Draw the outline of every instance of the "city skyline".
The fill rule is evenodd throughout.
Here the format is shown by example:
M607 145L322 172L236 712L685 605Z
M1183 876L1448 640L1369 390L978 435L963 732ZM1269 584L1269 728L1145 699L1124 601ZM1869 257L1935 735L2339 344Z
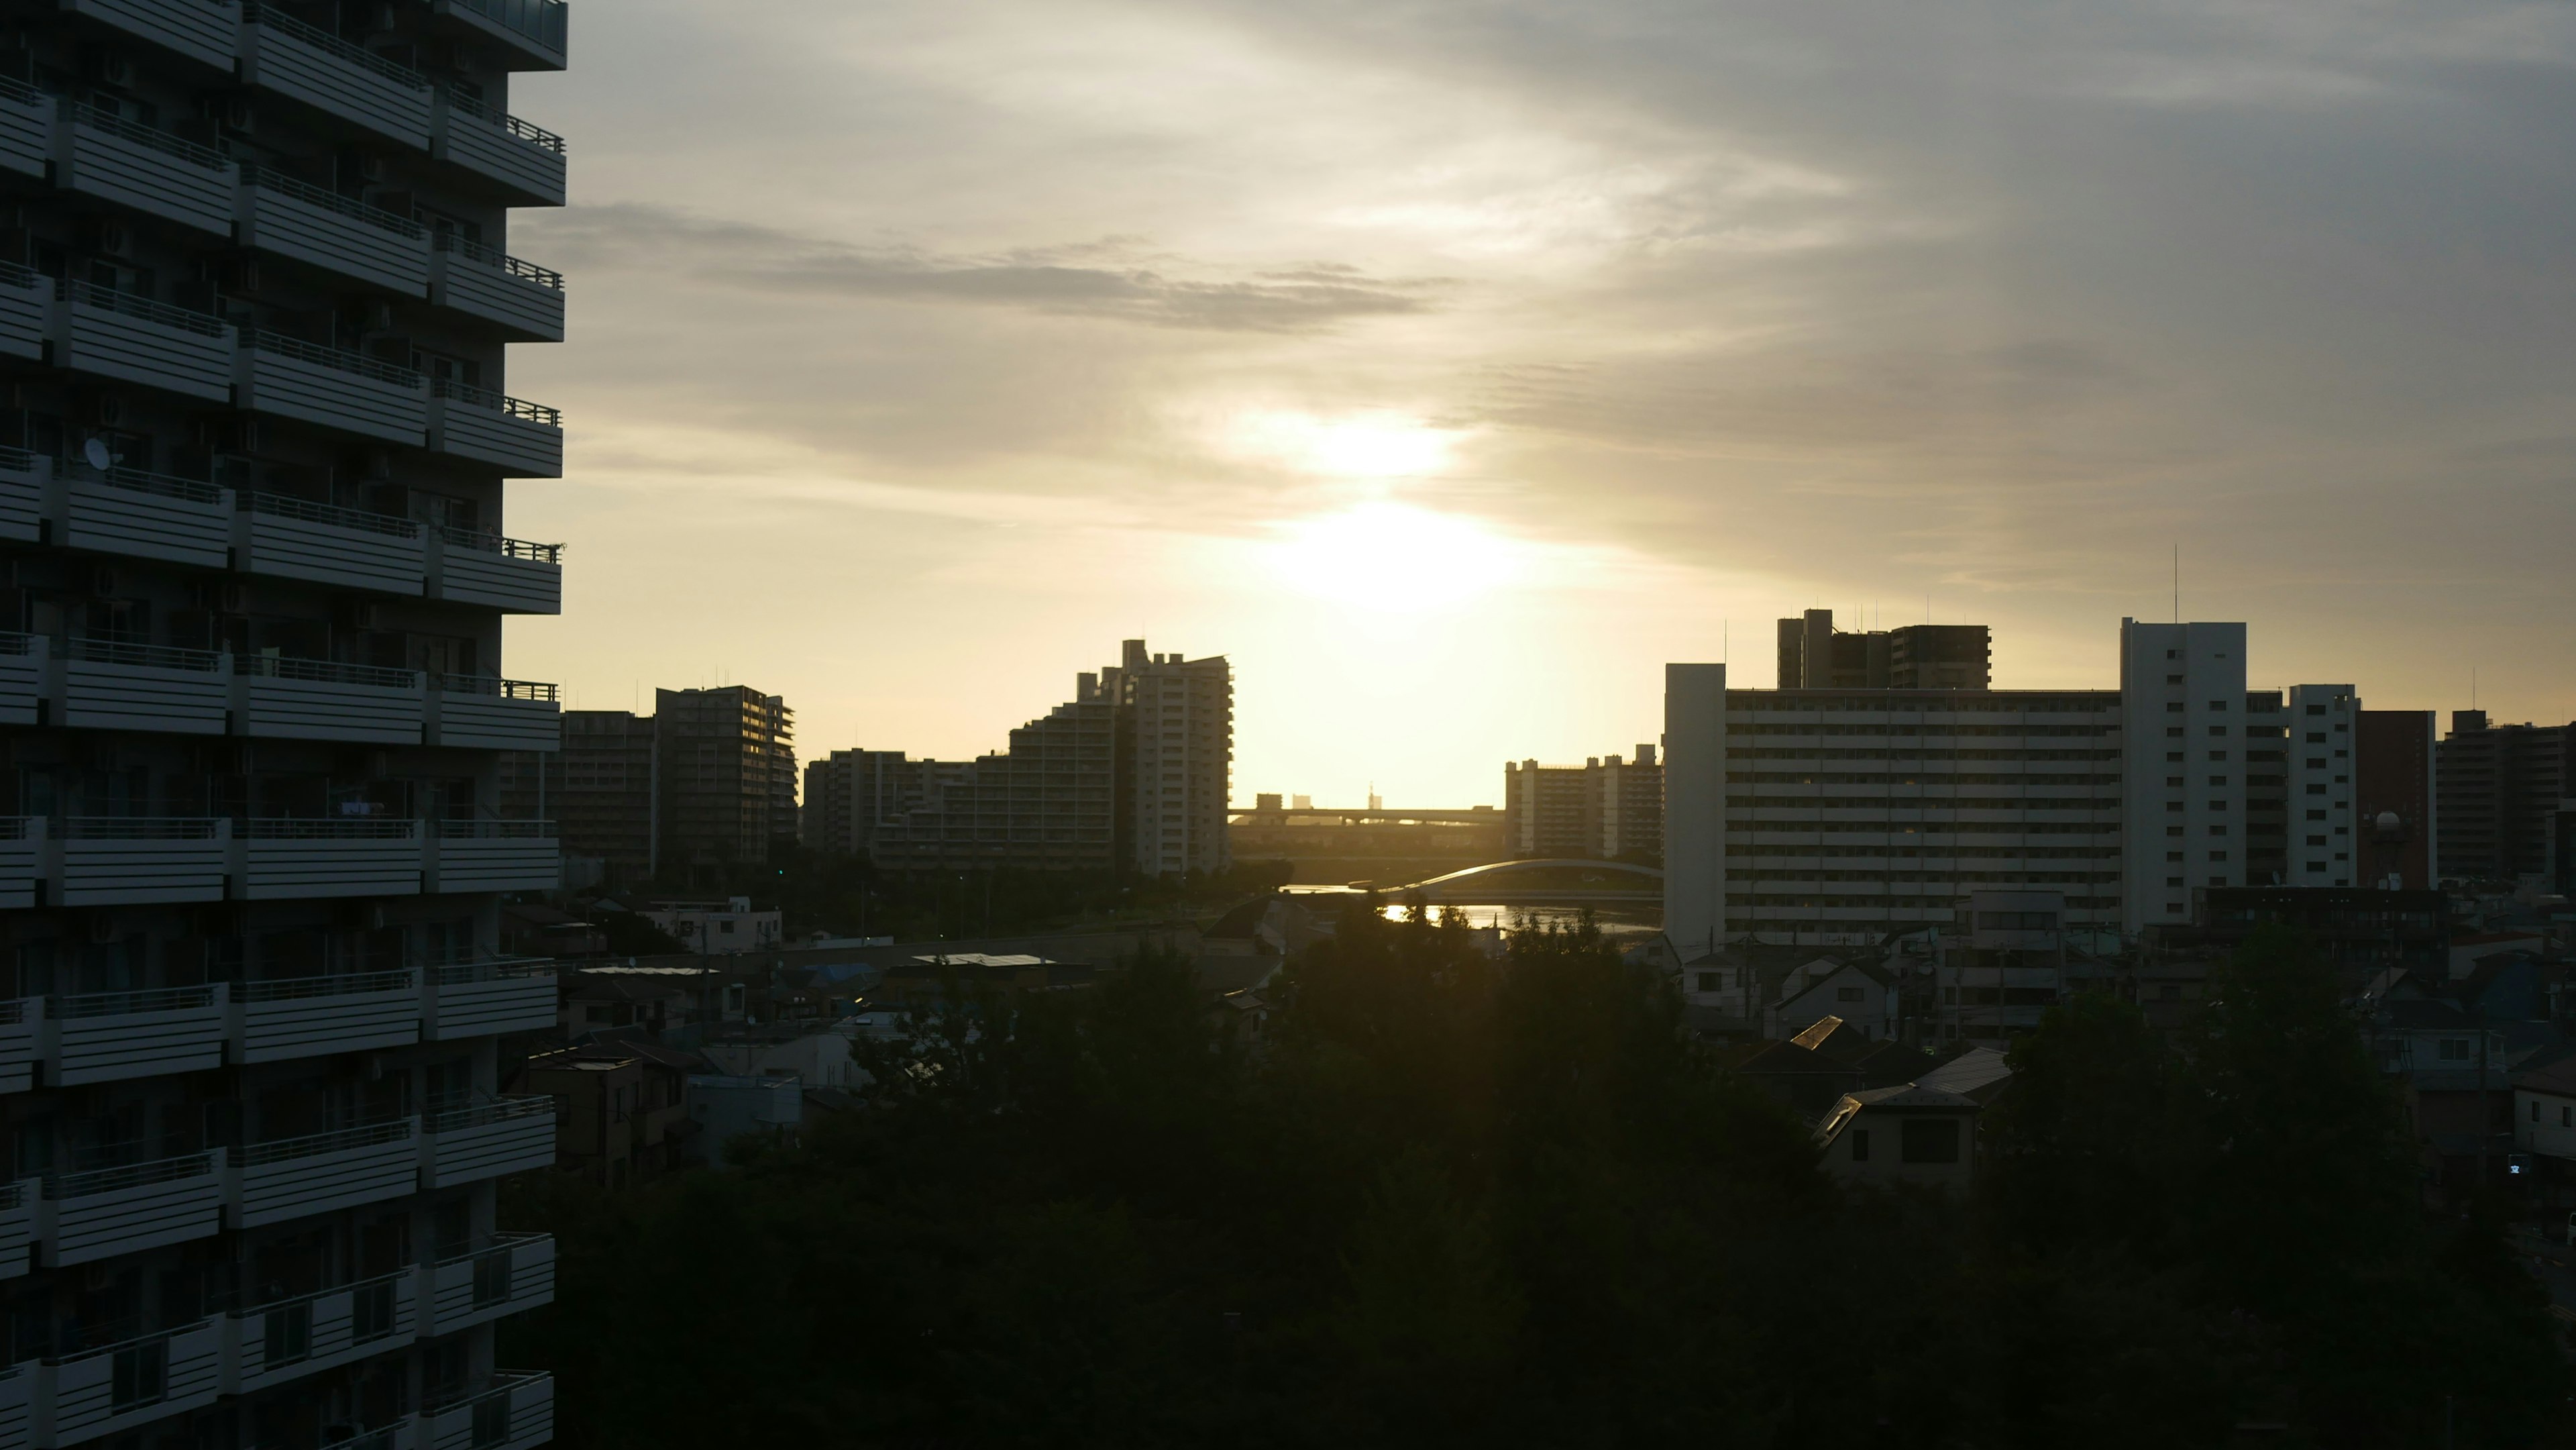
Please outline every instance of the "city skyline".
M520 367L529 392L568 409L570 467L520 513L580 552L563 621L514 626L513 654L587 706L626 708L636 686L746 682L796 701L810 741L963 756L990 749L1097 639L1145 636L1234 660L1242 686L1238 788L1450 804L1493 799L1496 762L1639 736L1665 660L1765 656L1771 620L1804 608L1994 625L1997 681L2052 689L2108 682L2097 641L2118 618L2169 619L2177 543L2184 617L2249 620L2262 680L2352 679L2377 709L2480 705L2504 720L2576 718L2561 570L2568 306L2547 247L2572 210L2541 75L2573 52L2564 15L2496 4L2349 28L2222 11L2137 10L2101 26L1755 5L1687 19L1616 5L1544 11L1146 5L783 7L761 28L701 8L639 2L597 29L612 62L528 86L528 114L586 140L571 207L524 229L526 254L570 275L575 340ZM936 602L937 629L884 629Z

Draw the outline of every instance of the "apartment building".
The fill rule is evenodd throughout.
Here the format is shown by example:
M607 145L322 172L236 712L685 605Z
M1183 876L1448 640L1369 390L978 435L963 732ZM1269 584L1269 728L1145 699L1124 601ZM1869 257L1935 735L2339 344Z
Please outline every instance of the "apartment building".
M553 1161L551 1106L499 1093L494 1037L553 1020L552 968L499 957L499 893L553 886L558 844L548 823L501 810L498 755L555 748L555 691L506 677L501 618L560 609L560 549L509 537L504 480L559 474L560 417L508 394L505 344L561 338L561 277L509 255L509 209L563 201L563 141L509 113L512 74L564 66L565 7L536 0L281 8L200 0L17 7L0 60L0 366L8 384L0 431L0 947L0 1109L8 1128L0 1255L8 1353L0 1375L0 1444L531 1447L551 1435L551 1381L495 1365L494 1321L551 1297L552 1245L496 1232L495 1180Z
M910 758L901 751L837 750L806 766L804 803L800 818L802 843L810 850L855 855L872 850L879 826L935 804L948 788L965 783L973 772L972 762Z
M1656 745L1638 744L1632 757L1589 757L1582 767L1542 765L1535 760L1505 764L1504 823L1506 849L1518 859L1615 858L1640 855L1660 858L1663 846L1663 772Z
M502 757L501 790L504 814L555 820L567 868L566 886L643 881L653 875L656 859L655 735L653 717L624 711L563 711L560 748L552 753L516 752Z
M1891 631L1839 631L1831 609L1815 609L1777 622L1777 688L1784 689L1864 688L1873 689L1986 689L1991 683L1991 643L1988 625L1904 626Z
M905 870L962 869L1132 870L1149 875L1220 871L1230 864L1227 799L1231 783L1232 676L1224 656L1199 659L1150 652L1142 640L1124 641L1120 664L1078 676L1075 699L1013 731L1006 752L979 757L962 773L933 778L934 798L875 825L869 850L878 865Z
M772 840L797 836L797 775L793 744L793 714L781 698L740 686L680 690L657 689L654 719L656 868L719 873L727 867L765 863Z
M2530 878L2553 880L2561 804L2576 792L2576 726L2493 725L2484 710L2453 711L2451 731L2437 746L2435 759L2440 869L2442 876L2466 880L2505 883Z
M2435 717L2431 711L2392 711L2356 710L2354 823L2364 856L2358 884L2377 888L2419 891L2433 889L2440 879L2434 785Z
M2285 842L2282 865L2272 885L2341 888L2373 884L2364 877L2367 855L2356 832L2355 782L2358 771L2360 702L2353 685L2302 685L2287 691L2283 729ZM2249 741L2249 759L2260 759L2261 742ZM2266 884L2259 877L2247 884Z

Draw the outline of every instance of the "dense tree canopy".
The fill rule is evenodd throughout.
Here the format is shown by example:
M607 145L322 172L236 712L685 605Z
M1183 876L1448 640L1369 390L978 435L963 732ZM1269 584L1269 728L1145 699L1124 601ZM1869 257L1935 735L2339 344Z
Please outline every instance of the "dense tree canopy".
M514 1330L516 1358L556 1369L568 1447L1365 1445L1463 1441L1532 1446L2165 1446L2226 1443L2242 1422L2280 1423L2294 1445L2432 1445L2449 1396L2464 1447L2541 1444L2562 1409L2567 1379L2530 1283L2479 1228L2426 1225L2393 1105L2318 969L2293 940L2258 940L2223 978L2200 1030L2171 1046L2118 1002L2079 1000L2016 1049L2016 1085L1988 1115L1992 1168L1975 1203L1842 1190L1821 1172L1804 1125L1724 1070L1682 1031L1676 997L1589 932L1525 933L1495 962L1462 929L1357 916L1282 973L1267 1033L1251 1042L1201 1000L1186 962L1147 958L1088 996L976 1003L875 1059L871 1106L814 1123L801 1147L612 1197L549 1181L521 1209L562 1239L559 1302Z

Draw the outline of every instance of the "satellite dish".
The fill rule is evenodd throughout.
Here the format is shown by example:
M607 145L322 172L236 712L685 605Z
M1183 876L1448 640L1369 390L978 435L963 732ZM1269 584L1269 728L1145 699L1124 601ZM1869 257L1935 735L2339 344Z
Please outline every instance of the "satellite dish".
M90 466L104 472L111 467L113 459L103 440L92 438L85 442L83 453Z

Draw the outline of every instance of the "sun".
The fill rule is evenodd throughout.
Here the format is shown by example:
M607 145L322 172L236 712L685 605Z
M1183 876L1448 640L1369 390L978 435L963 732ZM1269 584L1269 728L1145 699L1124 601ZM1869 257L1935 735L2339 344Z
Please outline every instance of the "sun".
M1280 526L1279 537L1270 547L1270 563L1284 583L1314 597L1351 608L1384 613L1423 613L1457 606L1517 580L1523 571L1523 548L1472 520L1383 500Z

